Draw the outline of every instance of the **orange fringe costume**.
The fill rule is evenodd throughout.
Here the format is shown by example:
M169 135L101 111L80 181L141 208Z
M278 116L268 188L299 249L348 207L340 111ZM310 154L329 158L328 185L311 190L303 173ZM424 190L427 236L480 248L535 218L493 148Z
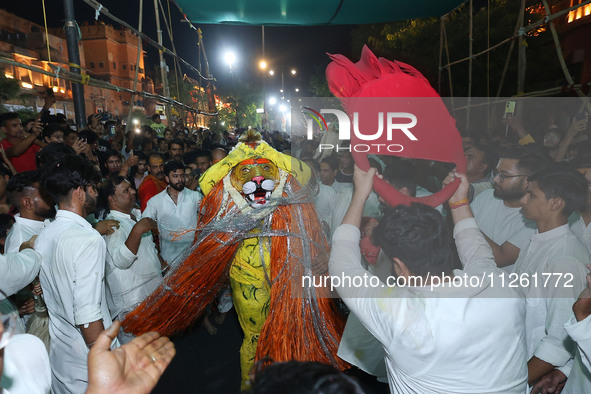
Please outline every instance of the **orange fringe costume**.
M166 277L163 284L132 312L128 314L123 323L124 329L137 335L152 330L169 336L190 326L213 300L229 279L232 284L234 304L245 336L241 351L242 384L244 389L253 363L266 357L274 361L300 360L322 362L343 369L348 365L336 356L344 323L326 288L303 287L302 276L313 276L312 263L321 260L328 261L329 249L313 206L297 179L309 180L310 169L302 162L276 151L264 142L239 143L227 157L209 169L199 180L205 196L202 200L194 245L188 258ZM229 179L232 169L244 159L267 158L280 169L282 180L273 193L276 198L266 207L255 210L245 205L240 194L231 185Z

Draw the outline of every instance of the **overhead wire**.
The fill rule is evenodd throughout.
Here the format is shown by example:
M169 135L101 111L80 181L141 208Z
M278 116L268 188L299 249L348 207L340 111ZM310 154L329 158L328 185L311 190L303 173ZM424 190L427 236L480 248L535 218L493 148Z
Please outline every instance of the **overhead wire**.
M139 36L149 44L168 55L178 59L180 62L193 71L201 78L207 81L212 81L214 80L213 76L205 76L195 67L169 49L161 45L145 34L139 31L124 21L110 13L108 9L95 0L81 0L101 14L115 22L130 30L135 34Z

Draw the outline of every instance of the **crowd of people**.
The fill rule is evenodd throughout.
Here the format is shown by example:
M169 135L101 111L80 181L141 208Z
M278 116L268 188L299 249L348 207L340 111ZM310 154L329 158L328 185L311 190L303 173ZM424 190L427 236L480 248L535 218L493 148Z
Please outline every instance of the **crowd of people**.
M262 131L263 138L277 149L306 163L314 172L309 202L314 204L327 239L333 241L328 274L337 277L377 277L382 286L337 286L338 294L350 312L339 350L339 357L384 382L396 393L493 392L591 392L591 336L590 261L591 245L591 149L576 139L587 133L588 116L572 118L563 134L554 127L538 132L527 132L517 117L503 120L519 139L514 145L474 132L464 135L465 173L457 173L446 164L370 155L370 171L359 170L347 148L332 152L318 152L318 142ZM184 261L194 240L201 200L199 177L228 154L240 133L188 130L180 122L167 128L157 114L128 131L119 120L101 121L100 115L89 115L87 127L76 132L62 115L49 115L50 98L37 119L23 122L16 113L0 114L0 128L5 135L0 145L4 165L0 165L0 277L4 331L15 332L3 351L4 373L1 386L12 393L109 391L150 392L174 355L172 343L154 333L136 337L120 328L118 323L160 285L167 273ZM354 379L329 366L291 361L268 366L252 379L252 392L364 392ZM372 189L373 176L379 176L405 196L427 196L458 180L459 187L446 204L433 208L419 204L390 207ZM206 317L203 323L212 335L228 306L217 300L214 323ZM478 286L444 286L466 276L483 278ZM389 286L390 278L405 278L405 285ZM39 335L39 322L45 322L46 336Z

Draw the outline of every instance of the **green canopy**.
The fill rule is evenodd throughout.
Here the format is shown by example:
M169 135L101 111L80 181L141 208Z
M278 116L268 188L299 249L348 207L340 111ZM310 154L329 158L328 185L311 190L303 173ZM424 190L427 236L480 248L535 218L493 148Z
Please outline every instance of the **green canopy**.
M444 15L465 2L465 0L290 0L176 0L191 21L200 24L217 24L221 23L230 24L267 25L331 25L376 23Z

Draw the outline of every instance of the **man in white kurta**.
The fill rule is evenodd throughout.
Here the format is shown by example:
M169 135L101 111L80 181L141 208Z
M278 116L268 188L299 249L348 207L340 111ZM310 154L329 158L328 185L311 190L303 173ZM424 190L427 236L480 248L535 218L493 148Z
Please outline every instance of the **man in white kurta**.
M32 282L34 278L38 275L41 263L41 255L31 248L25 248L21 252L9 253L4 255L0 255L0 290L8 296L16 293L16 292ZM0 299L4 298L0 294Z
M52 393L84 393L88 385L87 358L89 349L103 329L111 326L112 321L106 301L104 281L106 244L102 237L84 218L95 209L97 193L93 183L101 178L89 161L78 156L64 157L60 162L47 167L44 177L44 186L60 206L55 219L44 229L36 240L35 249L43 258L39 276L50 318L50 360L52 371ZM112 347L118 347L118 341L114 340Z
M536 227L534 222L523 217L520 206L513 207L505 205L505 201L494 196L494 190L490 189L482 192L475 198L471 205L475 218L480 229L486 236L499 245L509 242L521 249L526 244L528 240L536 231Z
M148 217L137 221L141 211L134 209L136 193L128 181L121 177L114 177L100 192L102 199L108 201L110 212L107 216L106 220L118 220L119 228L105 238L107 248L106 261L106 278L107 300L111 315L122 321L128 312L140 303L162 283L162 273L161 261L153 241L151 230L156 228L155 222ZM134 337L121 330L118 337L122 344L129 342Z
M37 235L49 224L49 220L55 216L55 209L41 195L39 191L39 176L38 171L28 171L14 175L7 185L7 189L10 199L20 212L15 215L15 223L8 234L5 243L5 253L17 252L23 242L30 240L33 236Z
M580 213L576 213L571 216L571 221L569 221L570 229L572 232L585 246L591 255L591 221L587 222L585 218ZM591 196L591 190L590 193Z
M492 171L494 190L486 190L482 192L472 201L471 208L478 225L490 244L498 266L503 267L506 272L512 272L520 250L536 230L535 223L522 217L520 200L526 192L527 177L547 165L546 157L522 147L513 147L502 153L496 168Z
M539 230L521 250L515 265L515 273L518 279L527 278L520 288L526 300L526 336L528 355L529 382L531 384L555 368L559 368L568 377L575 348L563 325L573 316L572 305L585 286L586 264L590 263L589 254L585 247L568 228L567 219L574 209L581 209L586 195L586 183L580 174L573 170L556 165L528 177L527 193L521 200L525 217L535 221Z
M577 348L572 368L563 391L566 394L574 394L587 393L591 392L591 315L578 322L574 316L565 324L565 328L571 339L576 342Z
M587 248L591 255L591 155L586 155L574 161L573 166L584 175L587 182L588 192L585 207L580 213L574 213L569 219L570 229Z
M175 166L170 162L165 165L166 177L169 185L166 189L150 199L143 213L143 217L149 217L156 221L158 225L160 249L161 256L173 269L182 262L194 240L198 216L198 209L202 197L200 193L186 188L184 180L184 165L180 164Z
M15 223L8 234L5 245L5 253L18 252L20 246L23 242L28 241L32 237L39 234L46 226L49 222L48 220L40 221L23 218L18 213L15 217Z
M78 327L102 319L104 327L109 327L112 323L106 300L104 283L105 265L105 242L97 231L82 217L69 211L59 210L54 221L38 237L34 248L44 257L40 274L40 280L50 317L50 336L51 340L50 355L53 376L52 391L59 393L66 392L84 392L87 385L87 364L88 347Z
M591 274L587 273L587 288L580 294L579 298L573 307L574 315L565 325L565 328L570 337L577 343L577 349L572 368L565 386L563 392L567 394L575 394L591 392Z
M143 233L137 253L132 253L124 244L133 228L138 222L128 214L113 210L106 218L119 221L120 227L112 234L105 237L107 248L106 260L107 299L112 316L122 319L121 312L128 312L156 289L162 283L161 264L150 232Z
M526 380L524 333L524 302L515 291L494 284L504 273L495 266L490 248L478 229L467 204L468 183L464 175L461 188L451 197L461 201L464 194L466 203L460 206L463 212L452 212L456 225L454 234L464 270L454 270L453 275L485 278L478 287L439 287L432 291L429 285L422 287L398 287L380 286L338 287L339 294L366 327L382 344L386 353L386 365L391 392L400 393L446 393L469 392L524 393ZM331 276L367 277L370 284L373 276L361 266L359 246L359 227L363 206L371 188L375 169L366 174L356 169L355 179L356 193L342 224L334 233L329 268Z

